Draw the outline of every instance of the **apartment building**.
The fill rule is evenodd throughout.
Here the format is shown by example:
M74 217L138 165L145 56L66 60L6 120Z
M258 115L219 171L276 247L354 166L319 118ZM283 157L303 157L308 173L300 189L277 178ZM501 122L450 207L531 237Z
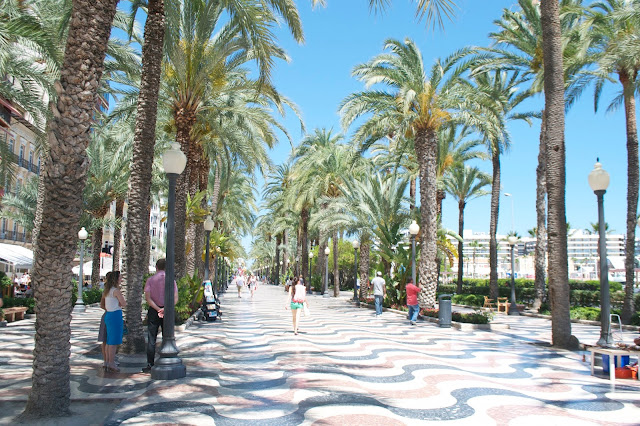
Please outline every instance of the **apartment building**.
M598 246L599 236L579 229L571 229L568 234L568 252L569 274L571 279L598 279ZM489 276L489 234L475 232L466 229L463 234L463 244L464 276L470 278L475 277L484 278ZM608 266L610 278L617 281L624 281L625 235L621 234L608 234L606 242ZM516 277L535 278L534 254L536 245L536 238L522 236L514 248ZM504 278L510 276L511 271L510 248L506 239L507 235L497 235L498 245L498 276ZM640 255L640 238L636 238L636 255ZM456 273L458 268L457 258L452 268ZM637 257L636 266L640 273L640 262ZM457 246L458 241L451 241Z

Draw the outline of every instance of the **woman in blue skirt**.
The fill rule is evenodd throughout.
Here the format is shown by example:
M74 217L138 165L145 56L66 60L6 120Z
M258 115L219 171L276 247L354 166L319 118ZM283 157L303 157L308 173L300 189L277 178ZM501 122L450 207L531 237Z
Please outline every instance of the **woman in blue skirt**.
M107 272L106 279L105 288L103 292L101 304L106 307L105 319L105 323L107 331L106 352L106 370L112 372L118 372L119 370L115 363L115 357L117 346L122 343L123 331L123 321L122 308L126 302L120 290L120 286L121 280L120 271Z

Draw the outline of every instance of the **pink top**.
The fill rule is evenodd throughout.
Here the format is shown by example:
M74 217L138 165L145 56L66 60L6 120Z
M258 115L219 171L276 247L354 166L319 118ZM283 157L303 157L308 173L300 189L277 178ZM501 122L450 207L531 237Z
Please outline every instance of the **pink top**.
M295 286L295 292L292 299L292 302L297 303L303 303L306 299L306 287L303 285L299 284Z
M407 298L407 305L416 305L418 304L418 300L417 295L422 290L413 284L407 284L406 286Z
M161 270L152 276L147 279L144 289L144 293L149 293L151 300L159 307L164 307L165 279L165 271ZM179 294L178 293L177 285L174 280L175 294Z

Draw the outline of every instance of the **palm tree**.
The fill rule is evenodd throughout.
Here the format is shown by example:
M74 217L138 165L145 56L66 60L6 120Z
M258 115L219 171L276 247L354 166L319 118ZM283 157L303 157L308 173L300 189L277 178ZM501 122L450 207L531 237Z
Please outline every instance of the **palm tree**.
M625 241L625 267L626 279L624 303L621 316L622 322L628 325L635 310L634 304L635 236L636 218L638 206L640 175L636 110L636 97L637 78L640 68L640 46L636 37L640 29L640 2L625 0L604 0L596 2L591 5L592 14L587 22L593 42L594 58L598 68L595 72L595 106L596 112L604 85L613 75L620 83L622 91L610 104L610 110L624 105L627 142L627 210L626 221L627 229Z
M448 122L453 121L452 116L456 110L468 110L462 105L467 101L474 101L470 97L462 98L456 90L458 71L453 69L458 60L469 52L465 50L457 52L444 61L437 61L427 75L420 51L411 40L400 41L391 39L385 42L384 48L391 50L390 54L378 55L369 62L355 67L352 74L364 81L367 87L382 82L390 88L391 92L369 90L349 95L342 103L340 108L342 124L345 129L359 117L366 114L373 114L354 134L354 139L360 143L363 150L390 134L412 135L420 170L421 226L421 246L422 254L419 267L421 281L427 290L421 294L421 306L434 306L437 281L436 245L437 237L437 212L436 192L438 129Z
M590 235L598 235L599 233L599 223L595 223L594 222L590 223L590 228L585 228L585 232ZM608 223L605 222L605 233L608 234L612 233L613 231L610 227Z
M126 353L142 353L145 349L140 298L142 294L143 277L148 271L148 244L150 213L149 207L151 191L153 156L148 153L153 153L157 137L155 132L165 29L164 0L147 0L144 42L142 49L142 70L140 78L140 87L137 103L129 190L127 195L128 206L123 278L125 292L127 296L126 317L128 332L123 341L122 350ZM133 29L136 14L143 4L141 1L132 1L130 22Z
M300 199L316 200L323 196L334 198L340 195L339 188L340 183L351 166L351 160L354 156L352 150L346 145L338 143L343 139L341 135L333 135L330 130L322 129L316 129L314 133L307 136L296 149L293 154L294 164L292 173L291 195L306 193ZM334 296L339 296L338 261L338 228L332 228L334 277ZM324 248L328 239L323 229L320 229L320 249L318 261L324 266ZM308 255L304 246L300 258L307 259ZM306 239L302 238L302 243L306 246ZM326 208L326 202L321 204L322 208ZM304 272L306 262L302 262Z
M563 42L559 8L559 2L546 0L540 3L542 37L543 67L544 71L545 117L546 180L548 199L548 252L553 254L549 259L549 288L552 304L552 342L555 347L568 348L575 346L576 340L571 335L569 292L565 194L566 183L565 164L565 143L564 139L565 125L565 90L563 56Z
M487 116L495 119L488 119L478 127L483 135L492 163L492 177L490 235L490 297L495 300L498 296L497 267L498 256L497 249L498 245L496 238L499 208L501 168L500 163L500 156L510 148L510 138L505 123L512 120L524 120L529 123L531 118L536 115L532 113L517 113L513 111L529 96L526 92L518 93L517 90L522 81L518 72L508 73L504 71L490 71L474 74L472 80L481 103L491 113Z
M523 79L530 80L529 93L534 94L543 91L544 77L542 33L543 33L539 0L518 0L520 10L504 9L502 17L494 22L500 30L489 35L497 43L491 50L497 55L489 61L494 65L503 69L516 69L521 71ZM538 162L536 173L536 212L537 216L535 258L535 282L536 296L533 308L539 308L545 293L546 258L547 254L546 201L546 146L545 129L546 123L543 109L541 125ZM583 65L581 39L577 24L582 13L581 0L561 0L561 22L565 62L564 67L566 83L571 84L573 74Z
M96 103L96 96L102 72L112 22L115 15L117 1L86 2L75 0L73 5L60 81L56 83L57 101L52 107L53 116L48 129L49 149L45 163L51 166L43 175L44 194L42 222L34 257L34 269L32 277L36 302L36 329L33 370L33 381L23 418L69 415L70 395L70 374L69 359L59 355L70 353L71 287L71 268L76 249L76 234L82 208L82 192L77 190L84 187L89 164L87 160L86 148L89 142L89 131Z
M464 229L464 210L468 201L478 197L489 194L484 188L492 183L490 176L482 172L477 167L464 166L464 164L458 164L451 170L450 174L445 177L443 181L444 188L458 202L459 212L459 220L458 235L462 236ZM458 262L458 272L457 293L462 294L463 272L463 241L459 241L458 246L459 261Z
M437 24L439 28L443 29L443 16L452 19L454 15L454 10L456 6L456 2L452 0L416 0L417 5L416 12L416 16L422 19L426 17L426 24L431 24L435 26ZM379 9L383 10L391 2L388 0L369 0L370 9Z
M476 255L477 249L482 247L482 244L481 244L476 240L473 241L469 243L469 245L473 250L472 258L473 264L473 270L474 268L473 276L475 279L476 275Z

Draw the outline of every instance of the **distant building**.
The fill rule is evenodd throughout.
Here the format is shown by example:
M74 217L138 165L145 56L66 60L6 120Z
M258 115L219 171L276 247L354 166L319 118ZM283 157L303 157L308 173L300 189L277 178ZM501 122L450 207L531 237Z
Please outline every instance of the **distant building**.
M598 279L598 244L599 236L595 234L590 234L582 230L570 230L568 234L568 262L570 279L576 279L593 280ZM471 278L489 278L489 233L475 233L471 230L465 230L463 234L463 243L464 277ZM610 279L616 281L624 281L625 235L619 234L608 234L606 243L609 274ZM535 255L536 239L531 237L521 237L515 248L515 272L517 277L535 278L535 266L534 259ZM503 278L509 277L511 272L510 253L510 248L506 240L507 235L497 235L498 249L498 277ZM636 254L640 254L640 238L636 238ZM640 273L640 261L636 257L636 276ZM451 268L457 273L458 263L456 258ZM457 246L457 241L452 239L452 243Z

